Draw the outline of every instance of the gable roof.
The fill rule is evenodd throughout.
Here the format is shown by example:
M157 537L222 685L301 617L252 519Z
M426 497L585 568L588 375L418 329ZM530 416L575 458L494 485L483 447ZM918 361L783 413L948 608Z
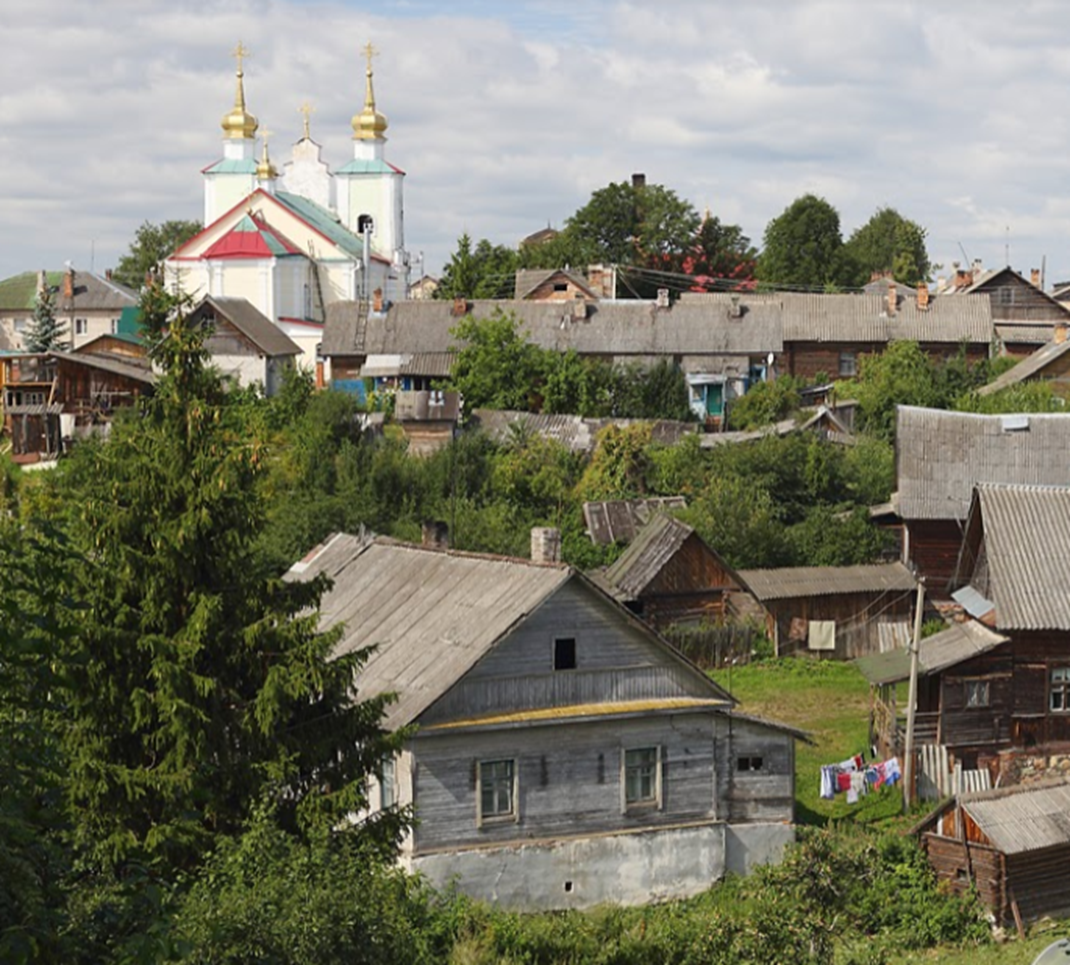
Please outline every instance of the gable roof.
M568 565L535 563L531 561L426 548L385 539L336 534L289 571L287 579L304 579L321 572L332 578L334 584L321 601L321 629L343 624L346 630L335 654L342 654L373 645L378 647L357 675L357 688L367 694L396 693L398 699L387 709L385 723L391 730L412 722L469 671L479 659L570 580L578 580L609 601L616 611L675 661L691 669L712 698L732 702L731 697L648 628Z
M976 792L961 795L958 801L982 832L997 849L1005 854L1021 854L1059 845L1070 843L1070 782L1065 777L1061 779Z
M1061 485L1070 481L1070 414L986 415L898 405L896 444L898 503L900 517L909 520L965 520L976 483L1045 485Z
M932 674L964 662L1007 642L1009 638L993 631L976 620L966 620L921 640L918 649L919 672L924 675ZM877 685L893 683L909 679L911 658L909 649L898 649L859 658L855 662L859 669L871 684Z
M1012 368L1006 371L994 380L978 390L978 394L983 396L992 394L1028 380L1042 372L1045 367L1057 360L1070 350L1070 339L1065 339L1061 342L1051 341L1020 361Z
M994 604L996 627L1000 629L1027 630L1070 630L1070 486L1012 486L978 485L973 496L960 566L971 568L979 548L979 539L983 539L985 564L983 573L960 572L955 580L961 585L965 580L982 596Z
M759 601L856 593L885 592L908 592L916 589L916 579L905 565L899 562L894 563L844 566L804 567L740 570L737 574Z
M696 533L691 526L663 512L659 512L641 530L622 555L601 574L604 580L622 593L625 599L636 599L654 581L688 539ZM726 562L699 537L703 548L728 572L733 572Z
M559 268L555 269L520 269L515 272L515 299L524 299L546 282L559 275L586 294L590 299L597 299L598 296L585 277L568 269Z
M128 306L136 305L139 299L138 294L122 285L89 272L74 270L73 311L108 310L118 312ZM30 271L0 281L0 309L33 311L35 307L39 273ZM46 281L53 290L56 310L65 314L68 302L61 296L65 271L46 271Z
M246 214L225 234L210 246L201 256L206 259L270 258L302 253L280 233L266 223L262 217L254 212Z
M191 314L191 318L199 320L211 312L227 320L255 347L267 357L300 355L301 348L245 298L206 295Z

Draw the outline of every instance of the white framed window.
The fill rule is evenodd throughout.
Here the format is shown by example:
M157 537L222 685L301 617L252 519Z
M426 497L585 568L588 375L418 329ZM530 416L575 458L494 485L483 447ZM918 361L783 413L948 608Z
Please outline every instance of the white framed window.
M1070 667L1058 667L1050 669L1049 706L1052 712L1061 713L1070 713Z
M86 335L88 328L88 320L85 318L76 318L74 321L74 331L75 335Z
M110 321L110 334L117 334L119 326L119 318L112 318Z
M392 808L397 803L396 786L396 762L394 756L390 755L383 758L381 776L379 784L380 810L386 810Z
M635 809L660 808L662 804L662 758L660 746L650 746L623 750L621 762L622 811L626 812Z
M517 798L518 794L516 760L511 758L502 760L480 761L477 768L477 826L492 823L518 820Z
M856 353L850 352L841 352L839 358L839 375L842 377L854 377L857 373L857 358Z

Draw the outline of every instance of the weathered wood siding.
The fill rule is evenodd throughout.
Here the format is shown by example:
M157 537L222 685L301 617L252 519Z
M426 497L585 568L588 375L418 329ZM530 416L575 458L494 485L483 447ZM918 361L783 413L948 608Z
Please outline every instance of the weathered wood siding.
M716 819L714 767L714 733L709 715L694 714L584 722L484 732L426 732L413 742L416 767L414 781L417 824L415 835L416 851L625 830ZM476 823L476 775L479 761L514 759L517 769L517 821ZM647 806L622 812L621 771L622 750L660 746L663 764L661 808Z
M991 283L983 285L978 290L989 294L993 318L997 323L1002 321L1035 323L1067 321L1070 316L1059 304L1054 302L1039 289L1024 279L1008 273L992 279Z
M747 721L721 718L716 720L717 736L718 812L731 823L794 821L794 739L788 735L776 732ZM761 768L740 770L740 760L761 758Z
M913 592L900 590L887 592L854 593L792 598L765 601L765 605L775 622L779 655L801 654L826 659L852 660L858 657L881 652L881 624L902 623L910 618L914 596ZM836 622L835 650L824 651L808 649L808 625L811 620ZM890 628L885 630L886 643L896 635Z
M709 552L697 534L692 534L644 590L640 598L642 616L660 629L677 622L707 620L715 621L724 617L726 608L726 592L740 590L738 582L728 568Z
M958 894L965 895L974 885L983 904L1001 921L1006 914L1008 906L1005 893L1002 855L993 848L978 844L968 844L964 840L945 837L934 833L927 833L922 836L922 847L940 882Z
M814 380L819 374L831 380L854 377L840 374L841 355L848 354L854 356L857 371L863 356L883 353L887 345L881 342L855 342L833 343L793 341L785 343L784 352L778 359L779 370L796 377ZM959 345L946 342L928 343L920 343L919 347L936 362L957 355ZM989 356L988 344L972 343L966 346L966 357L973 363Z
M486 656L419 718L423 725L501 712L603 702L690 696L709 698L710 692L696 672L651 641L643 630L623 618L613 606L578 581L570 581ZM569 636L576 640L576 670L553 670L554 639Z
M941 717L938 734L938 742L955 749L992 748L1007 745L1011 736L1011 719L1016 699L1010 648L1004 645L990 652L947 669L940 676L940 703ZM987 707L966 707L967 684L980 681L988 682L989 702Z
M941 520L908 520L903 522L907 532L908 563L912 563L920 576L926 579L927 591L942 597L947 596L947 586L954 575L962 542L962 531L960 522L953 519Z
M1005 855L1008 901L1012 898L1017 901L1022 917L1027 920L1035 920L1045 915L1061 913L1070 908L1070 843L1022 854Z

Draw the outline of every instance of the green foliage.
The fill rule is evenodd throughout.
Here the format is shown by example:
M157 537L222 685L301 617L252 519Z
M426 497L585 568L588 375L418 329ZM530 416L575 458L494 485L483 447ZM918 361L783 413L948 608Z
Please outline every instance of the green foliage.
M829 285L837 286L846 283L839 213L824 199L811 194L807 194L797 199L766 226L763 250L758 260L757 277L763 284L774 287L787 286L820 289Z
M600 431L595 451L576 488L577 498L581 501L633 498L647 494L650 465L647 451L651 438L651 426L644 422L623 427L611 425Z
M904 218L894 208L884 207L878 209L866 224L855 230L844 246L844 254L855 274L849 283L859 288L869 282L873 273L891 272L896 281L913 286L929 280L930 262L925 243L926 231L915 222Z
M481 239L473 250L470 236L465 232L458 241L457 249L445 266L438 286L432 296L437 299L451 299L455 297L463 297L467 299L491 299L510 297L514 291L516 270L519 266L519 257L516 251L505 246L493 244L486 239Z
M201 231L203 226L199 221L183 220L170 220L158 225L146 221L139 227L127 253L121 257L111 276L115 282L137 291L145 285L147 275L156 273L161 265L174 251Z
M468 411L478 408L529 410L533 393L538 392L544 376L544 358L540 349L526 340L513 314L496 307L490 317L480 319L467 315L450 332L461 346L456 355L450 385L462 394Z
M639 419L664 419L680 421L693 421L694 417L689 406L687 384L682 372L667 360L661 359L652 366L643 367L636 363L617 370L612 414L617 417Z
M55 312L55 301L53 289L46 284L43 289L37 293L35 301L33 320L24 337L24 347L27 352L42 353L64 347L68 333L65 324L57 320Z
M544 360L546 375L542 390L542 408L544 412L579 415L585 417L603 417L612 414L616 389L619 376L609 363L598 359L581 357L573 348L564 353L546 353Z
M866 508L860 506L849 512L838 512L826 506L817 506L808 512L804 520L789 529L788 534L794 565L811 566L841 566L874 562L888 544L890 537L871 524Z
M327 661L337 635L318 633L316 608L324 582L285 583L258 567L252 545L265 520L259 485L265 453L261 441L248 437L218 378L205 364L204 332L187 323L186 302L151 286L141 301L151 357L162 373L140 419L115 424L109 441L76 449L66 479L71 544L82 560L70 577L83 614L64 652L66 792L75 843L95 865L107 869L146 859L161 871L194 867L213 841L240 828L251 802L272 793L281 817L292 827L328 826L363 804L363 778L398 741L380 729L383 697L355 704L350 695L352 678L367 652ZM384 824L379 831L390 841L399 829Z
M891 443L873 436L858 435L854 445L847 447L843 455L843 469L846 489L854 503L864 506L875 506L888 501L895 486L895 450Z
M988 414L1066 412L1066 399L1056 393L1051 383L1038 381L1019 383L987 395L981 395L974 391L965 392L956 398L953 405L954 410Z
M790 376L781 376L774 380L759 382L748 389L744 395L731 401L728 407L728 429L733 430L753 430L782 420L799 410L801 404L799 392L803 382Z

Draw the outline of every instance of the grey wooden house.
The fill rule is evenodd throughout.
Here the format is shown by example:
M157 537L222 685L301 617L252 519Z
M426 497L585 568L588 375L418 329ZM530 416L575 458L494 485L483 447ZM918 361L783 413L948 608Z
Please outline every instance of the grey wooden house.
M375 808L412 804L417 820L403 847L402 863L440 886L456 880L462 892L511 907L529 910L590 906L605 901L636 903L695 894L731 871L745 872L755 864L775 860L793 836L794 746L798 731L737 713L734 700L631 613L568 565L478 555L337 534L291 569L291 579L325 572L335 583L322 602L323 625L345 627L340 653L373 644L378 648L355 680L359 693L396 693L386 719L388 727L417 726L402 755L384 766L382 782L372 789Z

